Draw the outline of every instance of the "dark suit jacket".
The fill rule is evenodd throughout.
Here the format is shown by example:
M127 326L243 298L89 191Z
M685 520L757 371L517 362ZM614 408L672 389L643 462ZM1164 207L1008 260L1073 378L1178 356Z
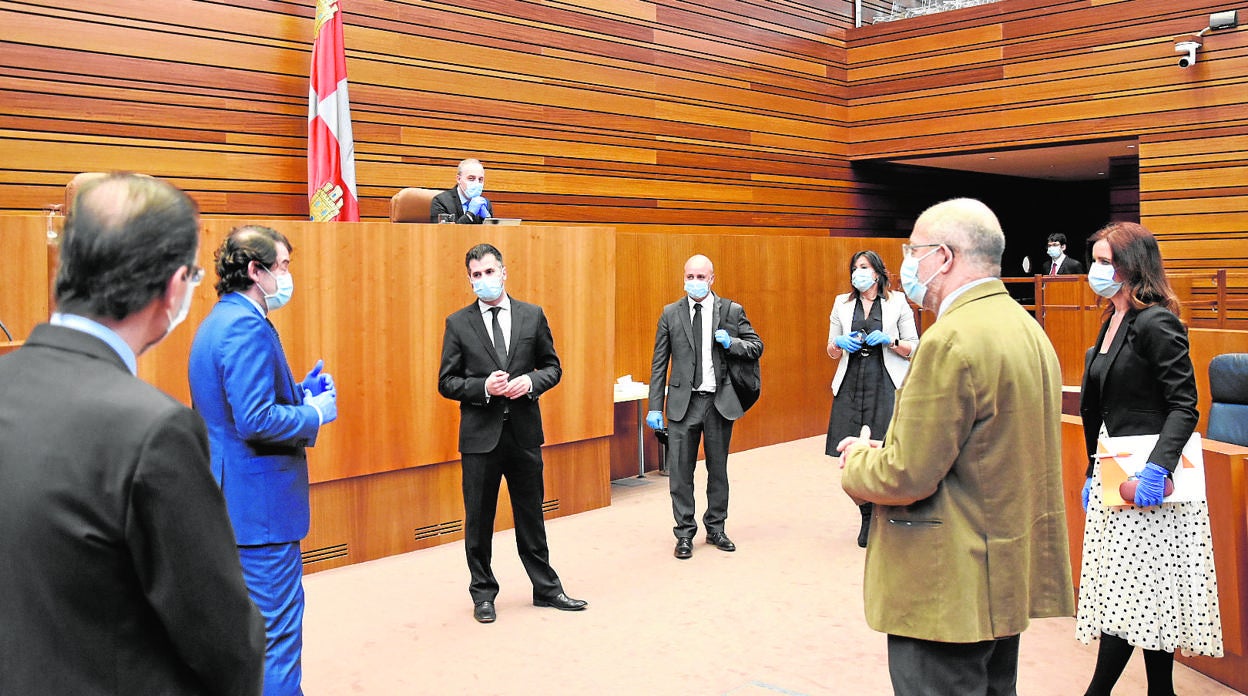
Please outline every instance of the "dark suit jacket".
M1076 275L1083 274L1085 271L1083 264L1067 255L1062 260L1061 266L1058 269L1058 275ZM1043 275L1048 275L1052 273L1052 267L1055 260L1046 258L1046 262L1043 265Z
M665 307L659 319L652 362L649 397L649 411L663 411L665 400L667 419L679 421L685 417L692 392L695 344L690 318L690 299L686 296ZM711 333L722 328L734 339L728 352L737 357L757 359L763 351L763 343L746 317L742 307L734 303L730 309L727 305L730 301L715 295L712 317L703 319L712 321ZM720 414L729 421L740 418L744 412L728 377L725 350L720 344L712 340L712 358L716 385L715 404Z
M560 381L562 372L547 320L541 307L509 297L512 315L507 365L500 364L477 301L446 318L438 385L439 394L460 403L459 449L461 453L487 454L496 447L502 430L505 410L511 423L517 442L524 447L538 447L545 442L538 398ZM487 397L484 385L487 377L496 370L504 370L513 378L528 374L534 387L528 395L514 400L503 397Z
M1197 393L1186 332L1178 317L1162 307L1152 306L1141 310L1130 310L1124 318L1104 359L1111 361L1103 379L1093 383L1088 382L1090 366L1108 329L1108 321L1103 325L1094 346L1087 351L1081 400L1081 413L1089 462L1086 476L1092 476L1091 456L1095 453L1098 435L1102 422L1110 436L1161 434L1148 460L1174 472L1182 450L1198 422Z
M41 324L21 349L0 359L0 558L0 695L260 694L265 637L263 621L249 598L221 493L208 470L208 442L201 419L192 411L129 373L121 358L101 339L73 329Z
M316 409L303 403L302 387L293 377L276 330L254 304L237 292L223 296L199 326L191 348L188 370L193 405L207 423L211 450L211 471L223 490L239 546L289 543L303 539L310 527L308 464L304 448L315 445L320 425Z
M480 224L484 218L492 216L492 205L487 201L486 211L488 215L482 217L466 211L463 208L456 187L438 194L431 200L430 215L430 222L438 223L438 215L442 213L449 213L455 216L455 223L460 224Z

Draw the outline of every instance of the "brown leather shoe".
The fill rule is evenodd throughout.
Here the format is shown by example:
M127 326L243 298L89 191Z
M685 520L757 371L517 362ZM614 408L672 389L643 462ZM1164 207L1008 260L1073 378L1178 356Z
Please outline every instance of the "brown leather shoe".
M692 555L692 539L688 537L679 537L674 550L674 556L678 559L689 559Z
M706 543L716 546L719 549L726 552L732 552L736 550L735 544L729 539L725 533L708 533L706 537Z

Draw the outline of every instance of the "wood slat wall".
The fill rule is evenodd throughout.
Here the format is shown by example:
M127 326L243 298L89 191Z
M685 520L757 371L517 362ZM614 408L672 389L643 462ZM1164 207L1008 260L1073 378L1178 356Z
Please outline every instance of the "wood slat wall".
M489 192L500 214L532 221L621 224L636 229L674 229L826 234L854 229L845 195L844 85L835 55L842 53L841 31L851 20L853 3L806 0L720 0L705 6L679 0L551 3L517 0L467 0L453 4L387 0L351 0L343 2L361 210L365 218L384 219L390 195L403 186L450 187L458 159L479 155L487 164ZM68 2L0 2L0 87L7 95L0 109L0 210L30 212L58 199L60 186L78 171L130 169L168 178L194 194L207 214L305 218L305 138L313 0Z
M1168 0L1006 0L1000 3L847 31L847 53L851 159L860 160L1124 138L1139 141L1139 220L1160 237L1169 267L1177 269L1248 266L1248 245L1232 243L1248 231L1248 27L1208 32L1194 67L1179 69L1172 39L1207 27L1209 13L1226 9L1224 3ZM1135 207L1116 192L1114 215Z

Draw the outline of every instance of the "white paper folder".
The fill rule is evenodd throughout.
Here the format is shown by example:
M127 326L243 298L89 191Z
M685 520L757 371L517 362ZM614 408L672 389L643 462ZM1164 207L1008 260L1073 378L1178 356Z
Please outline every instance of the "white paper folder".
M1107 507L1130 505L1132 501L1123 501L1119 493L1119 485L1129 477L1137 474L1148 462L1148 458L1160 435L1138 435L1140 436L1100 437L1097 444L1097 456L1101 463L1102 500ZM1200 433L1194 432L1182 450L1179 463L1172 477L1174 484L1174 492L1164 499L1163 503L1201 501L1206 500L1205 476Z

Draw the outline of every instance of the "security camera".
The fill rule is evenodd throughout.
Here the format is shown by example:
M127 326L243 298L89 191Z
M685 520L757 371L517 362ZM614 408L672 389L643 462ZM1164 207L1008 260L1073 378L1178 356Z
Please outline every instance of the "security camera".
M1189 67L1196 63L1197 57L1197 52L1203 44L1201 37L1198 35L1188 35L1180 38L1175 44L1175 51L1185 55L1180 56L1178 63L1180 67L1185 68Z

